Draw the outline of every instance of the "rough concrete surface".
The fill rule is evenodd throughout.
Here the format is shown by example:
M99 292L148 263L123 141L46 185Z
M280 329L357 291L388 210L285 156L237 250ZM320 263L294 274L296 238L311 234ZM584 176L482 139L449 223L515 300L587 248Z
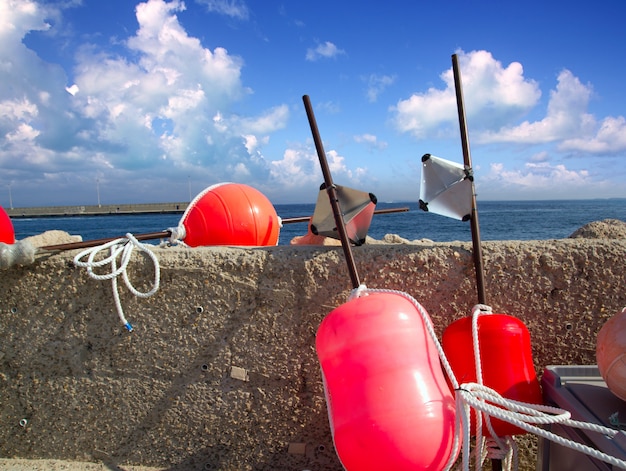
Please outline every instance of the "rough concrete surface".
M315 347L315 333L324 316L347 300L351 286L342 249L337 247L286 246L267 248L154 248L160 264L161 286L154 296L144 299L133 296L120 280L121 304L135 331L126 332L115 312L110 281L95 281L72 263L76 251L41 257L33 265L0 270L0 470L70 469L75 470L342 470L334 452ZM626 306L626 233L618 238L483 242L487 300L496 310L520 317L530 330L536 371L553 364L595 364L595 336L606 320ZM440 243L424 242L371 244L353 249L360 280L369 287L401 290L414 296L429 312L438 335L454 320L469 314L477 299L470 243ZM153 266L147 258L135 252L129 267L129 276L140 291L148 289L153 279ZM522 469L532 469L536 439L522 436Z

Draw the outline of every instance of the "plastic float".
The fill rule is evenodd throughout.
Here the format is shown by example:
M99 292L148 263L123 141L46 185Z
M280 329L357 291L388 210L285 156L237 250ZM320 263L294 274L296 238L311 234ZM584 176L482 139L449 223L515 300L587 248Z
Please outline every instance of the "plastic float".
M221 183L208 188L198 195L190 204L182 217L176 232L175 237L191 247L224 245L245 246L277 246L281 224L274 207L266 196L254 188L244 184L226 183Z
M474 315L462 318L452 323L443 331L442 346L452 369L459 383L479 383L491 388L507 399L534 404L541 404L543 400L532 357L532 351L529 332L523 322L511 315L491 313L478 308L474 310ZM494 418L485 435L502 437L527 433L525 431L509 423Z
M309 98L306 94L303 99L325 180L325 187L348 266L354 291L351 299L328 314L317 330L316 349L322 372L330 425L336 452L344 468L350 471L361 471L391 469L395 471L439 470L454 462L458 449L454 442L455 411L454 398L446 382L439 359L439 349L428 314L416 301L404 293L369 290L361 285L352 254L339 200L336 193Z
M12 244L15 242L15 238L14 229L10 218L4 209L0 205L0 242L8 244Z
M596 342L596 354L597 364L600 374L606 383L609 390L618 397L626 402L626 306L622 311L616 314L607 321L601 328L598 334Z
M374 292L361 297L356 297L332 311L322 322L317 332L316 347L323 376L329 416L335 448L343 466L348 470L419 470L442 469L452 456L454 439L455 401L442 371L436 346L427 330L423 315L410 300L398 293Z

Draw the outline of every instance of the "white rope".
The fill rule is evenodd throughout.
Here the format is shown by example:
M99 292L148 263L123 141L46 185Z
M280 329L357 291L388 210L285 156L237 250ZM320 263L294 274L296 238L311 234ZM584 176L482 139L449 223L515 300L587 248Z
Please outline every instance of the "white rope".
M455 434L451 456L444 469L451 469L458 451L460 430L462 433L462 465L464 470L469 470L471 430L470 423L470 408L476 409L477 429L484 414L492 439L486 441L478 435L474 452L476 456L476 470L481 469L485 457L490 456L495 459L504 459L507 469L512 465L517 469L517 447L512 437L499 437L493 432L489 418L492 417L509 423L523 430L608 463L620 469L626 469L626 462L596 449L557 435L541 427L541 425L558 424L600 433L612 439L621 431L595 424L572 420L570 412L559 408L538 404L531 404L504 398L497 391L477 383L466 383L459 385L435 332L427 311L410 295L399 291L382 289L369 289L362 285L352 291L350 298L366 296L370 293L387 293L400 295L411 301L422 318L425 328L438 351L442 366L455 392L456 402ZM477 304L472 311L473 337L475 341L474 350L479 354L477 317L483 314L491 314L491 307ZM482 372L479 355L477 355L476 366L478 379L482 380ZM485 443L489 450L485 453Z
M593 431L605 435L609 438L613 438L620 432L614 429L595 424L572 420L570 412L565 410L543 405L529 404L506 399L490 388L473 383L461 384L457 394L462 397L462 401L475 409L512 424L526 431L547 439L564 446L588 455L622 469L626 469L626 462L588 446L567 439L548 431L538 426L559 423L570 427Z
M114 301L120 320L130 333L133 329L132 325L125 318L118 291L117 277L121 274L127 288L136 296L142 298L150 297L158 291L160 280L160 269L157 257L151 250L150 245L139 242L132 234L128 233L124 238L119 238L102 245L84 250L74 257L75 265L86 268L89 276L96 280L111 280ZM134 287L128 276L127 269L132 253L135 248L147 255L152 260L154 267L154 278L152 287L149 291L141 292ZM102 274L93 271L106 265L111 265L111 272ZM100 253L108 248L111 252L104 258L96 260ZM121 260L118 268L118 258ZM86 256L87 260L83 261Z

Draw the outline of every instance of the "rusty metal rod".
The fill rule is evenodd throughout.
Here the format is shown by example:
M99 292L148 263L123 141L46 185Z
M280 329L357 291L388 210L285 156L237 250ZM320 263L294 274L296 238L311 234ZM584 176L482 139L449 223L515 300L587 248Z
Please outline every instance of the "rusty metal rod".
M404 212L408 212L410 208L406 207L401 207L399 208L391 208L375 210L374 215L386 214ZM285 224L295 223L306 222L310 221L311 216L303 216L301 217L294 217L282 219L282 223Z
M476 277L478 300L479 304L486 304L486 298L484 278L484 268L477 206L474 183L472 178L471 188L472 192L470 223L473 247L473 255ZM458 57L454 53L452 61L458 114L463 154L464 164L466 168L471 169L472 165L469 142L463 98L461 75L459 70Z
M336 191L332 178L324 149L313 111L310 99L308 95L304 95L303 100L318 156L324 177L325 184L339 235L346 260L353 288L359 288L360 282L350 245Z
M38 248L39 250L52 251L60 251L87 248L105 244L123 237L121 235L120 237L106 238L92 240L46 246ZM168 238L172 235L170 231L159 231L161 232L156 232L133 235L139 241L164 238Z

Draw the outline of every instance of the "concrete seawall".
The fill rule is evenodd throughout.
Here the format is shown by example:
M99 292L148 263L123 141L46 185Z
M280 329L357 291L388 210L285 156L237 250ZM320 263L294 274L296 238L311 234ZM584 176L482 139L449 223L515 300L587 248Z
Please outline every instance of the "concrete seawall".
M121 302L136 331L129 333L120 325L113 302L110 282L95 281L72 264L72 252L41 258L33 265L0 271L0 458L48 458L150 466L171 470L342 470L334 452L315 347L315 333L324 316L348 299L351 284L340 247L283 247L266 248L174 248L154 250L161 264L161 286L155 297L137 299L120 283ZM487 296L496 312L506 312L522 319L531 331L536 372L551 364L595 364L595 336L605 321L626 305L626 240L567 239L550 241L484 242ZM353 251L360 276L368 287L401 290L414 296L430 313L438 334L454 320L469 314L476 299L470 243L366 245ZM147 258L134 254L128 273L138 289L146 290L153 277L153 267ZM532 469L536 440L522 438L522 469Z
M183 213L189 203L187 202L175 202L173 203L124 204L114 205L87 205L65 206L32 207L16 208L4 208L7 214L12 218L54 217L81 216L107 215L114 214L118 215L131 214L174 213Z

